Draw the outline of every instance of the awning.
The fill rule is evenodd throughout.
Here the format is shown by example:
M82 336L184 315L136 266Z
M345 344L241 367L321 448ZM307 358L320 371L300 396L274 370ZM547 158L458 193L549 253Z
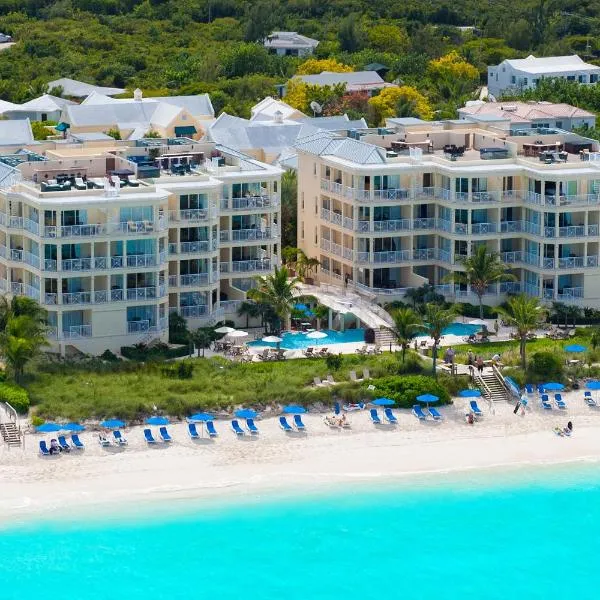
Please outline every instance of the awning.
M67 130L70 126L69 124L64 122L60 122L55 128L58 131L63 132Z
M176 137L180 137L197 134L197 129L193 126L176 126L174 129Z

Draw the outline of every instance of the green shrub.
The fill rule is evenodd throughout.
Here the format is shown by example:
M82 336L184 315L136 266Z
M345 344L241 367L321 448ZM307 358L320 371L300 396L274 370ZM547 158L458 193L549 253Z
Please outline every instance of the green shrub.
M162 367L162 373L167 377L181 379L191 379L193 375L194 366L192 362L188 361L181 361L174 364L172 364Z
M31 423L33 427L38 427L44 423L46 421L42 417L35 415L34 414L31 418Z
M326 357L326 364L327 368L331 371L336 371L340 369L343 363L343 358L341 354L331 354Z
M458 311L462 316L472 318L480 318L479 306L468 303L457 303ZM497 308L483 305L484 318L489 319L496 318L498 315Z
M100 359L104 361L111 362L117 362L120 360L114 353L107 349L99 356Z
M407 354L404 362L400 361L398 365L397 372L399 374L420 374L424 372L425 368L422 360L419 355L415 354Z
M528 365L527 374L530 379L529 383L535 383L553 380L561 380L563 376L563 363L560 355L552 352L542 351L533 354Z
M439 373L437 381L445 389L446 389L451 397L458 396L459 391L469 388L470 377L466 375L453 376L441 373Z
M510 377L521 389L527 383L537 383L537 382L526 380L528 379L522 368L514 367L509 368L505 368L501 371L504 377Z
M4 383L0 383L0 402L6 402L12 406L19 414L25 414L29 411L30 402L28 394L26 390L20 386Z
M394 400L399 408L409 408L415 404L417 396L428 393L438 396L441 403L445 404L450 402L450 395L443 385L431 377L420 375L410 375L406 376L395 376L382 378L370 382L375 386L375 395L388 397ZM372 396L374 392L367 390L367 394ZM368 382L362 386L367 389Z

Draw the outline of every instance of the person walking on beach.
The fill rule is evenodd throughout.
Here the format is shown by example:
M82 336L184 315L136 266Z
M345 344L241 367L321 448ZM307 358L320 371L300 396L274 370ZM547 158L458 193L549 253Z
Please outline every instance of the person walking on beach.
M483 374L484 365L483 358L482 360L481 356L478 356L476 359L476 365L477 369L481 376L482 372Z
M470 365L474 365L475 363L475 358L473 353L471 349L469 349L467 355L467 364Z

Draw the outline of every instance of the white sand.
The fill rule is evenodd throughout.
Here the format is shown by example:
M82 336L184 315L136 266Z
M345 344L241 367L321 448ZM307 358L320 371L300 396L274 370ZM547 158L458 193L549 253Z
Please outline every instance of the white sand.
M38 434L27 435L25 449L0 448L0 520L43 513L110 508L118 503L125 508L149 500L254 496L277 490L317 490L331 484L376 480L387 482L407 475L522 465L533 470L536 465L583 460L600 460L600 409L591 409L583 403L583 391L563 395L568 404L567 411L542 412L535 402L525 416L514 415L508 403L496 403L494 415L485 401L479 403L487 414L472 427L463 422L467 401L458 398L454 406L442 408L444 423L420 423L407 411L397 411L399 426L374 428L366 412L350 413L352 430L329 430L320 414L303 415L308 431L307 435L283 433L275 417L257 421L262 434L257 438L237 439L229 428L229 421L216 421L220 436L214 441L190 441L183 422L169 426L174 443L147 447L139 427L125 430L130 443L127 448L101 448L93 431L81 434L87 450L56 457L38 457ZM574 423L574 434L569 438L558 437L552 430L556 425L565 426L570 418Z

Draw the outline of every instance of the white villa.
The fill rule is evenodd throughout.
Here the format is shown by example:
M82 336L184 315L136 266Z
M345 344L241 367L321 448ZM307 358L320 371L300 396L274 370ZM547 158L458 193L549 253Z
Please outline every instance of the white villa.
M270 34L264 42L264 47L271 52L280 56L296 56L301 57L311 55L319 44L319 41L294 32L276 31Z

